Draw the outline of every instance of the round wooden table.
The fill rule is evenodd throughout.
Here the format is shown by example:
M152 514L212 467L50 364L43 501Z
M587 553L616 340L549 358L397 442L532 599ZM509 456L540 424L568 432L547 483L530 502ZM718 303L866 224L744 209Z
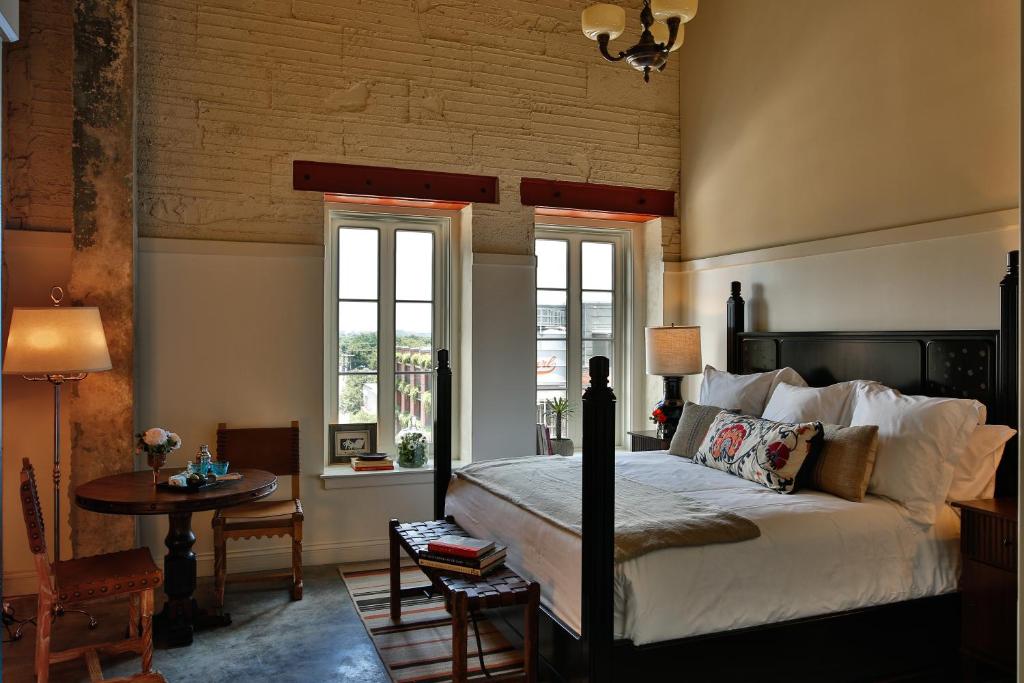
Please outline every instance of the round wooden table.
M75 490L75 503L84 509L100 513L128 515L144 515L167 514L169 518L169 530L164 543L169 550L164 559L164 589L167 599L157 622L169 646L191 645L195 627L211 627L230 624L230 615L209 613L199 609L193 597L196 585L196 557L192 547L196 539L191 527L191 517L193 512L229 507L262 498L274 492L277 487L277 476L265 471L252 469L239 469L243 479L223 482L218 486L197 492L173 491L155 487L151 470L112 475L87 482ZM167 475L162 475L161 480L166 481Z

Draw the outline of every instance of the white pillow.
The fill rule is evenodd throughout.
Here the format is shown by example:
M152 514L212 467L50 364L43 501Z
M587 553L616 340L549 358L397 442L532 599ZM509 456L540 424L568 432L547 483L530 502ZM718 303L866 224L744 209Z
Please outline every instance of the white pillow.
M868 493L886 497L902 504L907 510L911 519L927 526L933 523L951 485L954 469L965 449L970 435L985 418L985 407L977 401L919 396L906 396L895 390L880 384L864 383L855 387L851 425L877 425L879 441L874 470L869 482Z
M996 473L1003 454L1005 445L1017 432L1004 425L980 425L971 433L964 451L955 468L951 486L946 499L950 501L958 500L962 501L994 497Z
M820 388L794 386L784 383L778 385L771 395L762 417L770 420L782 422L797 422L820 421L824 423L849 427L852 416L852 397L856 387L862 380L857 381L843 382Z
M737 411L741 414L760 417L763 412L769 396L777 385L783 382L797 386L808 386L802 377L790 367L768 372L739 375L717 370L708 364L704 370L699 403L703 405L713 405L725 410Z

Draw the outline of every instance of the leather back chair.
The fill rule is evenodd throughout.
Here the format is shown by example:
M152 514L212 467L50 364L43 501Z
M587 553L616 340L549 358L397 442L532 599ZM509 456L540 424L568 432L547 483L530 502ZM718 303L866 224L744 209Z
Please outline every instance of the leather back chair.
M303 590L302 567L302 531L303 515L300 497L300 468L299 423L294 420L289 427L253 428L228 428L227 423L219 423L217 433L217 459L231 462L232 469L251 468L268 471L278 476L290 476L292 500L259 501L216 511L213 519L214 547L215 600L218 606L223 606L227 579L226 556L226 544L229 539L236 539L287 536L292 538L292 571L232 577L233 581L260 581L276 577L291 578L291 596L293 600L301 600Z
M25 457L21 474L19 493L29 546L34 558L39 585L36 624L35 663L36 680L40 683L48 682L50 664L84 657L91 674L100 672L99 653L139 652L142 659L142 672L136 676L114 679L110 681L164 681L163 676L152 670L152 622L155 590L162 582L162 573L153 561L148 549L143 548L60 561L51 566L48 561L44 522L32 463ZM51 634L54 618L64 615L64 606L124 595L129 599L128 639L89 645L55 652L51 652Z

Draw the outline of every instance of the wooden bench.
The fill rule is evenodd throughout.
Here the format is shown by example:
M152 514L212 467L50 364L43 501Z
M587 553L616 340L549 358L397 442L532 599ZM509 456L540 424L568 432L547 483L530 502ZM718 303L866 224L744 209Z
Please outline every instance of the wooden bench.
M423 587L401 589L401 550L410 557L430 580L433 588L444 597L446 608L452 617L452 675L454 683L462 683L467 680L468 671L467 642L470 614L486 609L523 605L525 611L523 660L524 680L528 683L537 681L537 631L540 591L538 583L527 580L505 566L484 577L478 577L441 571L419 565L419 556L431 541L444 536L470 536L449 517L444 520L404 523L392 519L389 524L390 558L390 609L392 621L401 621L401 598L423 593Z

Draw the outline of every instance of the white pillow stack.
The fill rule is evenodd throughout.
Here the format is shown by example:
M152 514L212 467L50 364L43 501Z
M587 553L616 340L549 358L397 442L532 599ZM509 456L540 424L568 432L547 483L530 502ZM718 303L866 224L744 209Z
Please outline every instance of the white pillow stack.
M784 383L805 388L807 384L795 370L788 368L761 373L738 375L715 369L709 365L704 368L699 404L717 406L724 410L737 411L741 414L760 417L764 411L768 399L776 387Z
M851 425L877 425L879 442L875 465L867 492L888 498L902 504L907 510L911 519L927 526L933 524L951 486L955 469L976 427L985 422L986 412L983 404L972 400L908 396L888 387L873 383L862 383L855 386Z
M994 497L996 474L1007 442L1016 434L1015 430L1003 425L980 425L971 433L966 447L955 468L952 483L946 498L949 501L961 501Z
M853 412L853 395L857 386L872 383L862 380L843 382L820 388L785 384L779 384L771 395L762 417L766 419L782 422L797 422L820 421L826 424L850 426Z

